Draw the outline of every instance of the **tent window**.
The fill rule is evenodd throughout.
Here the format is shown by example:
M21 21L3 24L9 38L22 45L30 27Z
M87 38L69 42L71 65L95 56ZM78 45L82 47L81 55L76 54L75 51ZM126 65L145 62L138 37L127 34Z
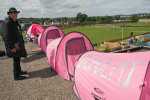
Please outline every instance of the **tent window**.
M49 30L46 34L46 46L53 40L60 37L59 30L57 29L52 29L54 30Z
M85 45L85 42L83 37L79 37L81 38L75 38L68 40L68 42L66 44L66 52L65 50L66 54L66 60L68 72L70 76L73 76L73 72L74 67L75 63L80 55L86 51L87 51L87 49ZM70 72L71 70L72 72Z

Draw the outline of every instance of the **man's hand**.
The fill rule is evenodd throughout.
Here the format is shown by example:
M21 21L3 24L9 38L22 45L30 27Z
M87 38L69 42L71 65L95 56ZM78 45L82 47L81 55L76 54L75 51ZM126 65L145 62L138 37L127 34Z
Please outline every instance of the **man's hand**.
M11 52L16 53L16 48L13 48L11 51Z

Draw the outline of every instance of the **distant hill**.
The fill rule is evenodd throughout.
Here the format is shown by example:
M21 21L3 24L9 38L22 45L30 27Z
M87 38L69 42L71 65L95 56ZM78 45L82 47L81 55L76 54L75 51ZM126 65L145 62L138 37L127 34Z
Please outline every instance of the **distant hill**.
M150 13L139 13L137 14L132 14L126 15L122 14L118 15L113 15L116 16L126 16L139 15L150 15Z
M131 14L134 15L150 15L150 13L139 13L137 14Z

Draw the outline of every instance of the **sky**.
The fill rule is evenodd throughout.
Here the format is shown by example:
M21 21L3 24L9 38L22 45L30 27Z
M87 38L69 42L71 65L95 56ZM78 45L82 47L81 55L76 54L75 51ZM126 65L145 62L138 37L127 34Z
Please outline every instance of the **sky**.
M87 17L94 16L110 16L124 14L122 15L127 15L141 13L150 13L150 0L0 0L0 20L4 20L8 15L7 16L7 11L8 11L10 7L14 7L20 12L18 16L18 18L31 18L29 17L36 18L51 18L70 17L76 17L77 13L87 14L89 16Z

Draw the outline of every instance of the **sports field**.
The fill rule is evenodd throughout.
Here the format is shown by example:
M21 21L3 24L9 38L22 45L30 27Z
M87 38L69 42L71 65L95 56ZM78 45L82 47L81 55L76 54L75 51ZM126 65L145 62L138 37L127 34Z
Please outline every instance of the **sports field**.
M92 44L96 44L101 43L101 42L106 41L122 38L122 36L125 37L130 36L131 32L133 32L133 35L141 34L143 33L150 32L150 23L127 23L125 24L102 24L94 25L78 26L74 28L63 29L63 32L66 34L73 31L81 32L82 33L89 38L92 43ZM122 28L119 26L121 25L125 26ZM124 31L121 31L122 30Z
M106 41L122 38L122 36L125 37L130 36L131 32L133 32L133 35L141 34L143 33L150 32L150 23L119 23L117 24L105 24L89 25L81 26L77 26L73 28L62 29L64 30L62 31L66 34L73 31L81 32L82 33L89 38L92 43L92 44L96 44L100 43L104 41ZM123 30L124 31L120 31L123 29L120 26L120 25L124 25ZM2 40L1 36L0 35L0 40ZM22 35L25 36L25 33ZM109 30L108 28L109 26Z

